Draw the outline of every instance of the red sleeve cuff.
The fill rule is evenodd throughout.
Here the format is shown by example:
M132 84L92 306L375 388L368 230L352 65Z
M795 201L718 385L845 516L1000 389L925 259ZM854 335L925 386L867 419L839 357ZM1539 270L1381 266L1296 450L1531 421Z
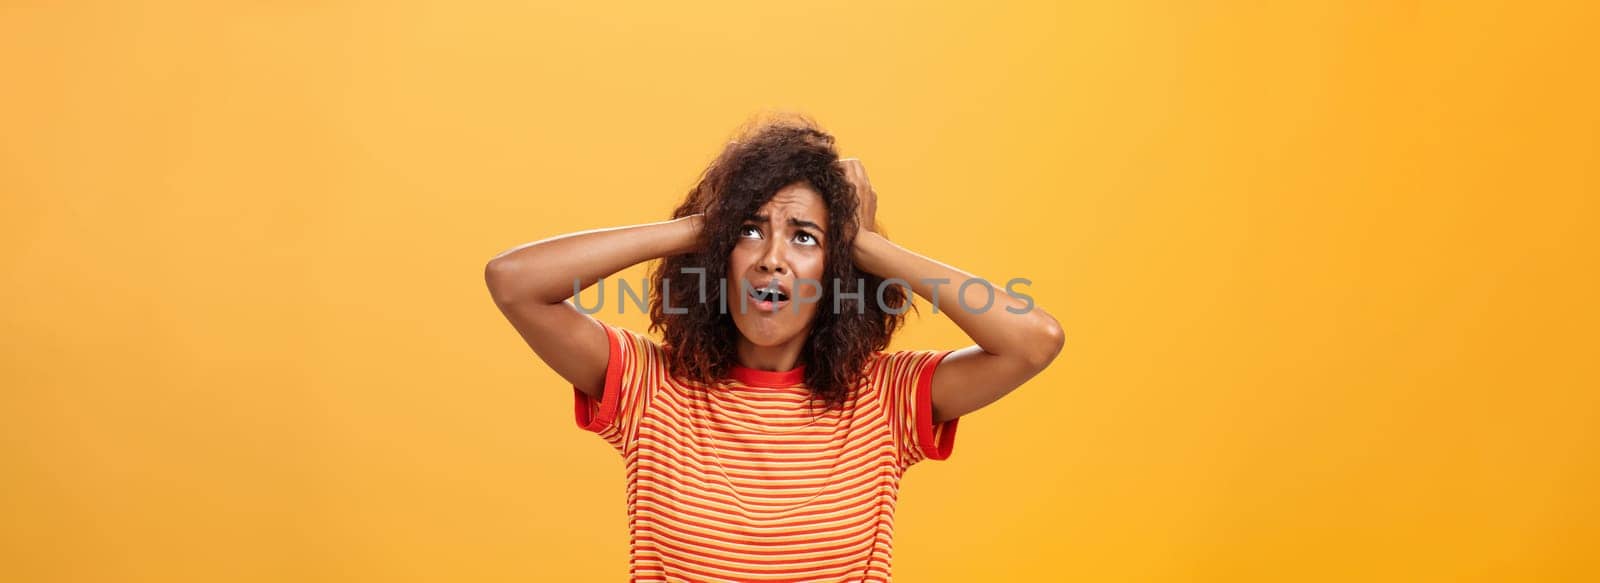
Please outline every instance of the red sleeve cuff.
M947 459L953 450L953 444L958 424L959 418L953 418L937 426L932 423L933 418L931 396L931 386L934 372L943 359L953 351L947 350L938 353L928 359L921 367L918 373L915 391L915 420L918 444L925 459L940 460Z
M575 416L577 425L584 430L595 432L601 431L612 424L618 411L622 366L620 355L619 341L614 330L604 323L600 323L607 335L609 351L602 397L598 403L575 385L573 387L575 402Z

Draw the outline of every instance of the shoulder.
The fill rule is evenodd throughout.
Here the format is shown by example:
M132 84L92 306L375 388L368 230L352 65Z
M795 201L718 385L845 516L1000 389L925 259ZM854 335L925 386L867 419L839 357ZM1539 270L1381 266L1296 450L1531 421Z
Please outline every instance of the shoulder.
M651 336L643 332L627 327L620 325L600 322L611 333L617 335L619 339L642 344L658 344Z
M917 381L927 379L942 357L950 351L927 349L906 349L891 351L878 351L869 356L864 369L864 381L877 390L892 389L914 385Z
M665 364L666 352L662 344L643 332L618 325L600 322L601 326L605 329L613 356L617 357L623 362L635 362L642 365L661 366Z
M893 375L931 364L949 351L929 349L905 349L893 351L879 351L869 357L867 368L869 372L874 372L880 375Z

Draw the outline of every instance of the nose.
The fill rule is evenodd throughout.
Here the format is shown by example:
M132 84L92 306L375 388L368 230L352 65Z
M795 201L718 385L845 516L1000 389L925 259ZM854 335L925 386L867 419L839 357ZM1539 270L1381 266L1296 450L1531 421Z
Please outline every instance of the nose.
M782 243L775 241L766 246L765 251L759 259L756 266L759 272L764 273L772 273L780 275L786 274L788 271L783 261L782 250Z

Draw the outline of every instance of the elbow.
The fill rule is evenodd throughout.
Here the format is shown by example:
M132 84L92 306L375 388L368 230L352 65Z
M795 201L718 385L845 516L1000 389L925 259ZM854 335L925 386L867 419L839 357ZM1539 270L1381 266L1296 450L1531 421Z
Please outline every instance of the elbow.
M510 282L514 280L515 268L506 261L500 258L495 258L487 262L484 269L484 280L492 298L497 305L507 305L514 299L515 294L511 289Z
M548 270L543 262L526 258L514 258L498 257L487 262L484 268L484 280L491 296L496 304L502 307L527 304L559 304L566 298L550 299L542 299L547 296L553 296L552 283L546 274Z
M1039 323L1033 339L1030 343L1033 349L1030 353L1029 362L1035 370L1041 371L1045 368L1058 356L1064 345L1064 333L1059 323L1051 316L1041 313L1043 321Z

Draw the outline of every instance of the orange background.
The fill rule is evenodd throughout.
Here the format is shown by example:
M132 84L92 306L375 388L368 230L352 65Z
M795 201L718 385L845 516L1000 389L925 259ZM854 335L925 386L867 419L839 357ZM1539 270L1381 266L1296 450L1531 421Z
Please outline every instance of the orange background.
M805 111L837 135L844 155L862 157L880 193L880 215L901 245L994 280L1031 277L1030 294L1064 324L1068 344L1052 368L997 404L964 419L953 458L910 470L897 517L895 576L903 581L1597 581L1600 570L1600 372L1596 365L1597 149L1595 10L1580 3L1360 2L947 6L934 3L729 3L705 6L407 2L9 2L0 8L0 355L0 577L10 581L614 581L626 575L623 465L605 443L574 426L570 388L536 359L494 307L482 283L482 264L504 248L557 233L663 219L739 122L766 108ZM967 339L927 306L891 348L955 348ZM646 318L632 309L604 320L641 330Z

